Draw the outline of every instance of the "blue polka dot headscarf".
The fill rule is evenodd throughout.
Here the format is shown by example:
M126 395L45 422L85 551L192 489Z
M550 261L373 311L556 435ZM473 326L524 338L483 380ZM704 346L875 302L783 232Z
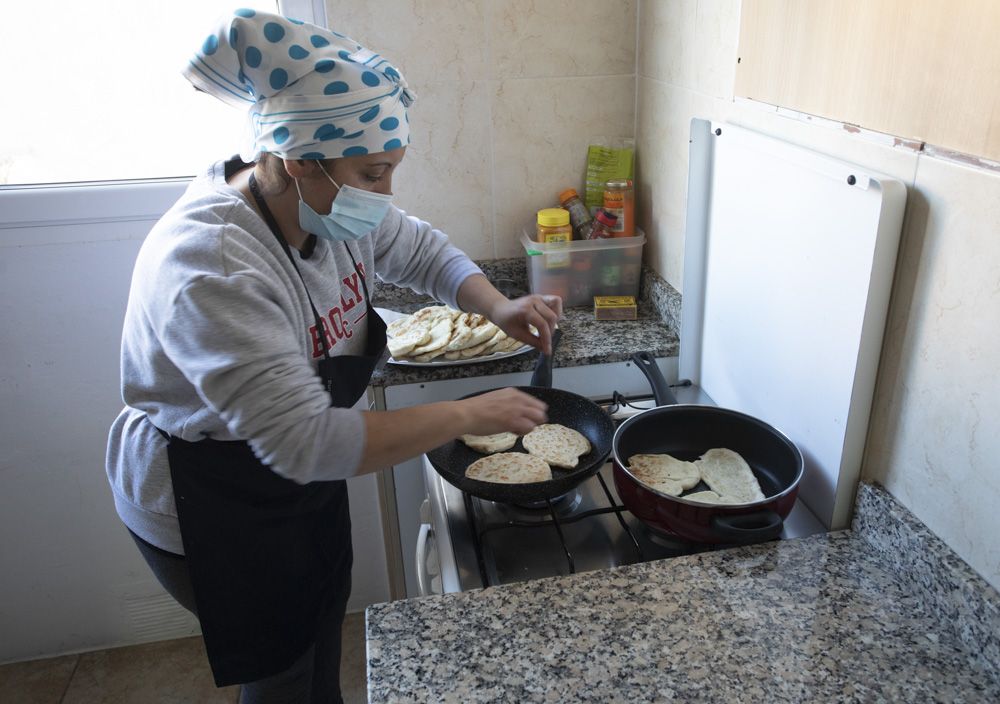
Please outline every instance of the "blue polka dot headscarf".
M250 140L240 156L249 163L265 151L289 159L326 159L387 151L409 144L409 126L406 109L416 98L397 69L379 55L337 32L281 16L242 8L222 21L183 71L185 76L198 88L234 106L249 109Z

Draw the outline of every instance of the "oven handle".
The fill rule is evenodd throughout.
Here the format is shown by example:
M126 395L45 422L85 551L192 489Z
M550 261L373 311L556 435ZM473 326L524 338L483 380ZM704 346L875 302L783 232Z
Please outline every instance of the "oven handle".
M426 596L432 594L432 589L430 584L431 580L427 570L427 552L428 540L433 532L433 527L428 523L421 523L416 545L415 566L419 596Z

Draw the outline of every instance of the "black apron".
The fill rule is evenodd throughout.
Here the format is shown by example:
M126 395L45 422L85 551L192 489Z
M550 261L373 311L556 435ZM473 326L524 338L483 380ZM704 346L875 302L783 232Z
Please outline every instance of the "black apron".
M326 610L350 585L352 555L348 499L345 481L317 481L302 485L282 477L260 462L246 442L205 439L193 443L167 435L169 463L181 532L206 649L217 687L250 682L282 672L291 666L315 640L317 626ZM331 406L349 408L363 395L386 344L386 325L371 306L367 285L349 247L344 243L364 288L367 317L367 345L364 355L330 356L322 322L309 297L324 355L318 371L331 397ZM301 278L291 251L251 176L250 188L267 223Z

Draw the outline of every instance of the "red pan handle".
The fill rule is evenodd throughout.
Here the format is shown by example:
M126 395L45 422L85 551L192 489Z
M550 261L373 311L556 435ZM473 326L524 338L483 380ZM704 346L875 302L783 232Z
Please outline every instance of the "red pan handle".
M717 535L722 538L737 543L750 543L761 542L778 538L782 530L784 520L776 513L769 510L763 510L755 513L745 514L717 514L711 518L711 525Z
M677 400L659 369L652 353L646 351L632 354L631 359L645 376L651 385L657 406L676 405Z

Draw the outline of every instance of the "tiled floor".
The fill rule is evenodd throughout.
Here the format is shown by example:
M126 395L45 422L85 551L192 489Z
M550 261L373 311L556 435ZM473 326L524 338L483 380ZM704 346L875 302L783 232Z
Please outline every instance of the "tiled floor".
M232 704L238 700L238 687L218 689L214 686L200 636L0 666L0 704L219 704ZM364 613L347 614L343 634L342 689L346 704L360 704L366 701Z

